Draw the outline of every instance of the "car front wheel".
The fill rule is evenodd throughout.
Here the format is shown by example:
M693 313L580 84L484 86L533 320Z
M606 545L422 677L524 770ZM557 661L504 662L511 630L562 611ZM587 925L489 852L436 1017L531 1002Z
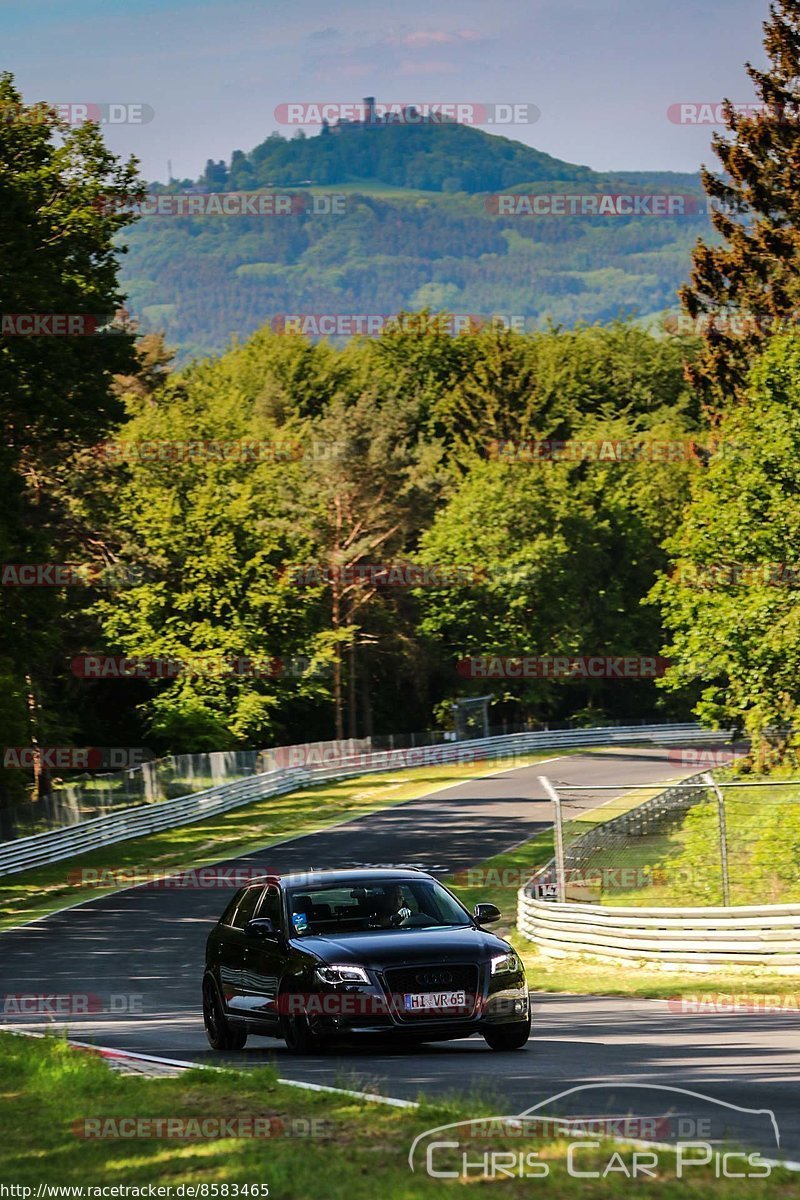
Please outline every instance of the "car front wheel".
M203 984L203 1017L208 1041L213 1049L219 1051L232 1051L244 1049L247 1039L247 1031L243 1028L231 1025L226 1018L216 989L211 979L207 978Z
M526 1021L488 1028L483 1031L483 1035L490 1048L497 1051L509 1051L524 1048L530 1036L531 1022L529 1017Z
M290 1053L301 1054L307 1054L323 1051L326 1047L325 1039L318 1029L313 1024L305 1012L294 1012L288 1011L291 1006L286 1003L279 1005L282 1010L280 1018L280 1032ZM288 997L290 993L285 987L282 991L282 997Z

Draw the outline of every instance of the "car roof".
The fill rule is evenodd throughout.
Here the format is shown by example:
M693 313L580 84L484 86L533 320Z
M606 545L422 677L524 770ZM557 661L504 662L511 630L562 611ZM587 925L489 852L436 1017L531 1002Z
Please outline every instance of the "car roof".
M360 868L332 870L314 870L291 872L283 874L265 873L263 883L274 882L284 887L306 887L331 886L396 880L428 878L425 872L414 868L387 868L368 869Z

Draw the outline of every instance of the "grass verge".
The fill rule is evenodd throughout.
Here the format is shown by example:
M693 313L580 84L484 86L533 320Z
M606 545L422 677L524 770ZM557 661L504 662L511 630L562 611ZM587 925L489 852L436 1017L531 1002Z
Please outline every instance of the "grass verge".
M194 1196L235 1196L231 1185L267 1185L271 1200L356 1200L454 1197L465 1180L430 1178L425 1171L424 1147L412 1174L407 1159L416 1135L445 1123L503 1114L491 1101L456 1097L403 1110L338 1094L305 1092L279 1084L273 1069L189 1071L175 1078L147 1078L114 1074L100 1058L74 1049L54 1037L36 1041L0 1033L0 1180L17 1188L51 1185L46 1195L69 1195L69 1186L127 1186L147 1190L148 1185L195 1187ZM465 1181L494 1197L530 1197L536 1193L573 1200L581 1196L630 1196L630 1180L620 1171L620 1161L631 1168L634 1151L611 1143L580 1150L580 1169L602 1171L612 1161L611 1173L604 1179L573 1178L567 1173L564 1140L514 1141L513 1154L535 1152L538 1178L483 1177L478 1164ZM694 1167L679 1180L672 1152L659 1152L656 1178L648 1180L666 1200L734 1195L750 1200L776 1196L800 1198L800 1176L775 1168L765 1179L736 1179L735 1191L709 1167ZM208 1133L219 1120L259 1121L267 1137L217 1136L177 1140L167 1121L195 1121L194 1132ZM495 1138L478 1141L461 1141L470 1163L480 1163L487 1150L510 1151ZM118 1122L124 1118L147 1118L151 1136L129 1136L138 1127ZM460 1152L454 1149L448 1170L461 1168ZM446 1166L440 1150L434 1166ZM87 1131L106 1135L86 1138Z

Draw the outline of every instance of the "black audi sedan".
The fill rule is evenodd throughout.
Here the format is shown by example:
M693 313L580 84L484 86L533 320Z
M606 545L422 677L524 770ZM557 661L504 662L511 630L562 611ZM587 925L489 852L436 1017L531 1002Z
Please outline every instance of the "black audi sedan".
M482 928L502 915L493 904L478 904L471 914L444 885L420 870L319 871L267 877L238 891L208 937L202 990L204 1023L210 1045L217 1050L241 1050L249 1034L283 1037L289 1050L302 1054L322 1049L334 1039L393 1037L419 1042L453 1039L479 1032L493 1050L517 1050L527 1043L531 1023L528 990L523 966L510 944Z

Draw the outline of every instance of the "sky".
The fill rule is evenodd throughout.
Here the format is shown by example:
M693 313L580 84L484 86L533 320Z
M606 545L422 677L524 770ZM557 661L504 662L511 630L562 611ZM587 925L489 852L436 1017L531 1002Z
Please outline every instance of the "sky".
M710 142L715 126L677 123L667 117L671 105L751 101L754 95L743 63L763 64L762 27L768 0L459 0L336 0L215 0L0 0L0 69L11 70L26 102L116 105L106 112L121 123L106 124L107 142L116 153L137 155L146 179L166 181L169 161L175 178L198 177L208 158L229 160L233 149L250 150L275 130L291 137L296 128L279 121L281 104L352 102L370 94L386 102L531 105L540 113L536 120L484 126L560 158L601 170L697 170L702 162L714 165Z

